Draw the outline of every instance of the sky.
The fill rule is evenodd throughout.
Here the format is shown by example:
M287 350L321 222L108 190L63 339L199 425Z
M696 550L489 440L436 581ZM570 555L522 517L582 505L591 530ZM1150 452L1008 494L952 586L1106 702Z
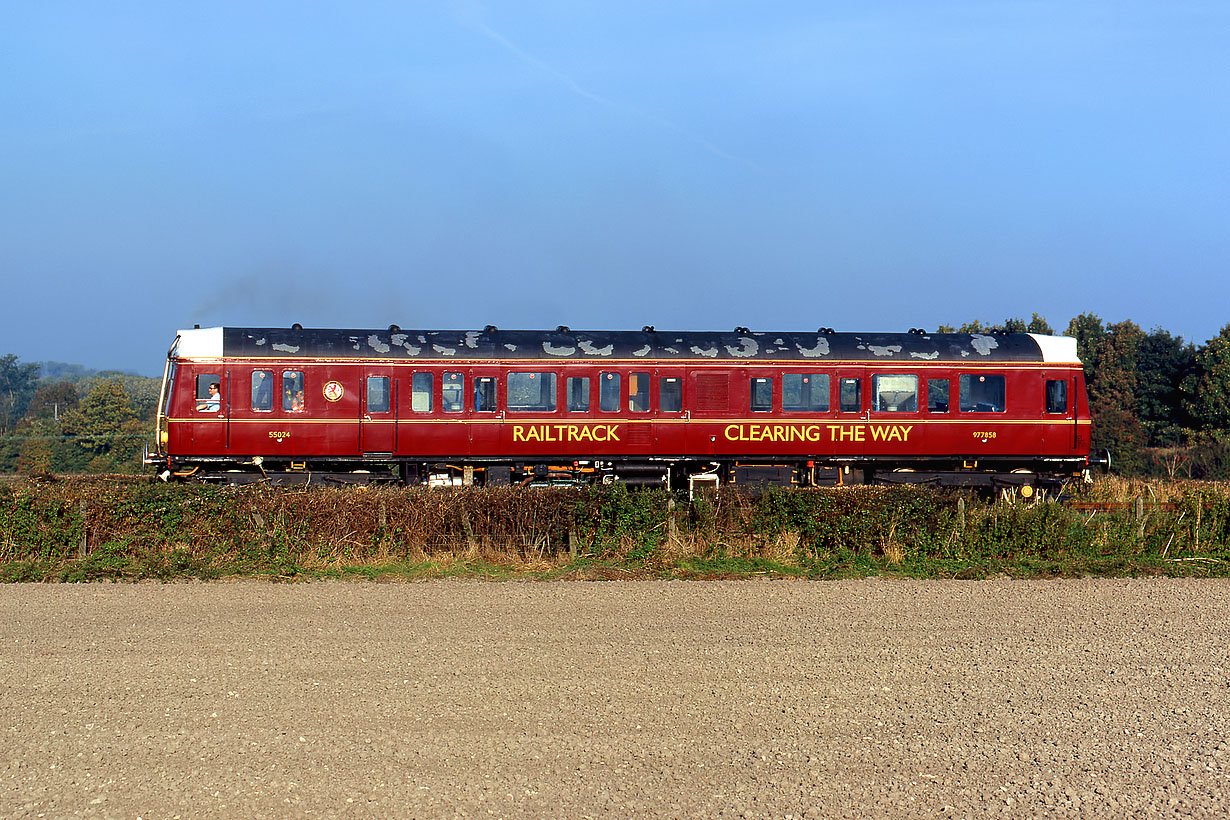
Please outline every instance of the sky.
M784 330L890 331L1042 315L1060 332L1078 313L1134 322L1203 344L1230 321L1230 4L1222 0L989 0L774 2L587 0L182 3L11 0L0 9L0 353L157 375L178 327L223 325L446 329L501 328Z

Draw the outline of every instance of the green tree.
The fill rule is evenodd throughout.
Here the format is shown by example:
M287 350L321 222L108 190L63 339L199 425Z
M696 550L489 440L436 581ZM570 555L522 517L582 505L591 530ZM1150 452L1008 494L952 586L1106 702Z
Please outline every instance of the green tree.
M78 406L80 398L79 392L75 384L61 381L43 385L38 387L27 407L24 418L31 421L42 418L50 418L55 419Z
M1141 340L1137 356L1138 386L1137 413L1146 434L1146 445L1153 447L1173 447L1181 444L1185 436L1184 430L1192 430L1195 424L1184 402L1184 384L1196 370L1196 350L1194 346L1160 328L1155 328Z
M39 364L20 364L17 355L9 354L0 358L0 435L11 431L18 420L24 416L28 404L33 395L39 372Z
M1118 471L1129 474L1139 472L1144 464L1142 449L1146 441L1145 431L1137 416L1138 375L1136 361L1144 335L1135 323L1127 320L1107 327L1097 315L1083 314L1071 320L1066 335L1076 338L1078 353L1084 367L1087 394L1093 423L1092 434L1093 451L1109 450Z
M137 467L135 455L139 452L142 426L130 404L130 398L119 380L96 381L77 409L65 415L63 419L63 428L66 433L75 437L75 442L89 459L87 470L91 472L109 472L121 469L133 469Z
M1185 405L1200 430L1224 441L1230 438L1230 324L1221 329L1218 336L1210 340L1196 353L1194 373L1187 380L1188 396Z

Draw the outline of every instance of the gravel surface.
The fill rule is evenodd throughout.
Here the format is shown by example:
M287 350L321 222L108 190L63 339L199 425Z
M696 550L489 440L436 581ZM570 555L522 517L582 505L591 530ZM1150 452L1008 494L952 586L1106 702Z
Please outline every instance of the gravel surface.
M1230 814L1230 582L1156 579L1055 581L635 582L225 583L0 587L0 814L15 817L403 818L494 817L1224 817Z

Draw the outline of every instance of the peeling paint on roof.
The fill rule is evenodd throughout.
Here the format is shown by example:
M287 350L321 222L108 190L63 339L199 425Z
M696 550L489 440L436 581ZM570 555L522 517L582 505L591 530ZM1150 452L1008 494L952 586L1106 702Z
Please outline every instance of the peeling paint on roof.
M667 347L663 350L672 354L678 354L679 350L674 347Z
M505 343L504 347L511 352L514 352L518 349L516 345L509 343Z
M753 339L745 336L740 338L740 346L725 345L727 352L732 356L740 358L747 358L755 356L759 349L759 344Z
M899 352L903 349L901 345L893 345L883 346L869 345L868 348L875 356L890 357Z
M420 334L418 338L419 343L425 345L427 344L427 340L425 336Z
M778 346L784 346L785 342L782 338L778 338L774 340L773 344L777 345Z
M590 342L586 340L581 340L577 343L582 351L590 355L610 356L614 349L613 344L609 344L601 348L597 348Z
M277 351L287 353L297 353L301 347L297 345L274 344L271 348Z
M799 350L800 354L807 358L815 358L828 355L830 350L828 339L823 337L818 337L816 346L812 348L805 348L800 344L796 343L796 346Z
M697 346L692 346L691 350L694 354L711 358L716 358L719 352L717 347L707 348L703 349Z
M973 334L971 341L971 346L981 355L985 356L989 355L991 351L999 346L997 340L993 337L981 334Z
M558 347L553 345L548 341L543 341L543 349L547 354L555 356L570 356L574 354L576 350L576 346L562 346Z
M438 354L449 356L454 356L456 353L456 349L433 344L432 347Z
M971 353L967 350L960 350L960 355L964 358L968 357Z
M262 346L266 344L267 340L266 338L262 337L262 338L255 340L255 344L259 346Z
M651 346L647 344L642 348L633 352L633 356L642 357L648 354L652 350Z
M937 350L930 353L913 352L909 355L913 358L928 360L933 360L938 358L940 354Z
M370 347L380 353L387 353L392 349L389 345L381 341L377 335L373 334L368 336L367 342Z
M471 349L477 349L478 345L477 342L481 334L480 332L470 331L465 334L465 346Z

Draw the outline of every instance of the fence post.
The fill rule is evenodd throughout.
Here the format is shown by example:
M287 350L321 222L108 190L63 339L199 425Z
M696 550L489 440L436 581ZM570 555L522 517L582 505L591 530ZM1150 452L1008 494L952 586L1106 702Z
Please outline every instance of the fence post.
M1143 496L1137 496L1135 499L1135 514L1137 523L1136 534L1136 541L1144 541L1146 518L1144 512L1144 503Z
M672 496L667 499L667 523L668 547L673 548L677 535L677 526L675 516L675 509L676 503L674 497Z
M962 532L964 531L966 524L966 502L964 496L960 496L957 501L958 525L958 530Z
M80 509L82 524L81 540L78 546L78 558L85 558L88 550L87 506L87 502L84 499L80 501Z

